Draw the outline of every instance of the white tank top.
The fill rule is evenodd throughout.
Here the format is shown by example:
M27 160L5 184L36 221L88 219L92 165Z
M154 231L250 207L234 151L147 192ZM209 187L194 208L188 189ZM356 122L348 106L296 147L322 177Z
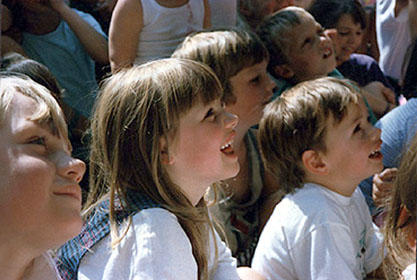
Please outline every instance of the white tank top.
M140 64L160 58L169 57L186 36L192 32L203 29L204 15L204 5L203 0L189 0L188 3L176 8L169 8L161 6L154 0L141 0L143 12L143 27L140 36L140 40L138 46L136 58L134 64Z

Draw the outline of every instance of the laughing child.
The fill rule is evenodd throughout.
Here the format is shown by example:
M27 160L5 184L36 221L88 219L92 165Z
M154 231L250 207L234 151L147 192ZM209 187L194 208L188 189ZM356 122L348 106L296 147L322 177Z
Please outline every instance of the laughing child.
M379 151L381 145L380 130L373 127L368 120L369 116L359 93L348 83L336 78L327 77L298 84L267 106L259 131L261 151L266 167L277 176L280 184L288 194L277 206L262 232L252 263L254 269L270 279L361 279L378 268L382 262L379 252L381 240L373 223L363 195L357 187L361 180L382 170L382 155Z

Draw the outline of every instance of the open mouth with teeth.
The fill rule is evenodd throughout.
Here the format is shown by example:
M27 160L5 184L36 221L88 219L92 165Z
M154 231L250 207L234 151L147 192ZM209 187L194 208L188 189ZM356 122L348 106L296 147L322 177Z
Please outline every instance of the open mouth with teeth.
M376 150L372 152L368 157L371 159L377 159L379 160L383 158L383 157L382 153L378 150Z
M231 141L227 143L220 148L220 151L225 154L228 155L232 155L234 154L234 150L232 146L233 141Z
M327 59L329 57L333 54L333 52L331 48L327 48L324 50L323 59Z

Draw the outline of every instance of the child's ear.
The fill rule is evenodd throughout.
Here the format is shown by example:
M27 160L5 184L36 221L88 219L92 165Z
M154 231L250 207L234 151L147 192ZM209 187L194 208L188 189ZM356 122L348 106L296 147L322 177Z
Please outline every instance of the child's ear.
M313 174L320 175L324 175L328 174L328 170L327 166L325 162L317 151L311 150L307 150L303 152L302 157L302 161L304 166L306 170Z
M282 64L274 67L275 75L281 77L285 79L289 79L293 78L295 74L293 70L286 64Z
M173 157L169 155L168 144L167 140L165 137L161 137L159 143L160 147L160 154L161 162L162 164L169 165L173 163Z

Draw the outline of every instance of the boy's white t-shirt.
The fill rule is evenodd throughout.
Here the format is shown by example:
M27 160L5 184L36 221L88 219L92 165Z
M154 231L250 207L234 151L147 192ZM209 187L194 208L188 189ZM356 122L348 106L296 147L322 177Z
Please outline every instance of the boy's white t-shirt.
M143 210L133 216L131 226L119 245L114 249L110 249L110 235L103 239L86 254L81 262L78 273L78 280L90 279L111 280L155 279L159 280L172 279L182 279L187 280L198 279L196 262L192 254L192 248L189 240L174 214L162 208L152 208ZM231 256L231 252L220 239L216 232L215 236L218 249L218 261L217 268L213 272L210 279L239 279L236 268L236 260ZM214 238L210 233L210 257L208 265L210 271L213 267L215 255Z
M346 197L315 184L308 183L294 193L286 196L275 208L261 235L252 263L252 268L270 279L341 279L345 280L354 279L362 279L380 265L382 260L380 249L382 242L382 237L377 228L373 223L363 195L359 189L355 190L351 197Z

